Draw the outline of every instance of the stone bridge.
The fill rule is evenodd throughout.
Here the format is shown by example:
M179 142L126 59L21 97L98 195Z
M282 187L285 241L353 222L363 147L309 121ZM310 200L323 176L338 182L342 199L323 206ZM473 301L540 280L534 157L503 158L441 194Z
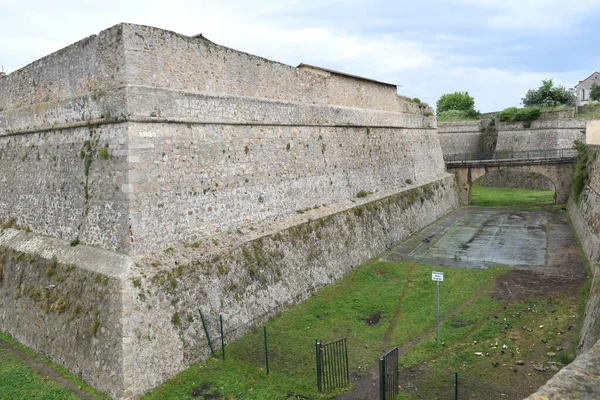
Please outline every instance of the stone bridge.
M471 196L473 183L487 174L494 173L500 180L504 179L507 187L531 186L523 184L535 181L542 181L543 187L554 190L555 194L555 204L562 204L568 202L570 187L570 183L576 163L577 153L574 149L555 149L553 150L525 151L519 152L515 151L450 155L444 156L448 170L456 175L459 188L459 198L462 203L467 204L471 201Z

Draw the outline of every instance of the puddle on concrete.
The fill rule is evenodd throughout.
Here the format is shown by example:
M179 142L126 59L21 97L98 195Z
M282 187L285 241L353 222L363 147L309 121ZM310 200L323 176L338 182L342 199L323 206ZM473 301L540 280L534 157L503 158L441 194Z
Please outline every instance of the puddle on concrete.
M552 242L551 237L564 235L564 230L570 231L568 224L563 224L564 215L560 215L555 212L499 209L472 208L466 207L458 210L432 225L414 237L396 247L387 258L393 260L412 260L437 265L478 268L485 268L491 265L505 265L519 267L526 269L543 268L548 258L548 243Z

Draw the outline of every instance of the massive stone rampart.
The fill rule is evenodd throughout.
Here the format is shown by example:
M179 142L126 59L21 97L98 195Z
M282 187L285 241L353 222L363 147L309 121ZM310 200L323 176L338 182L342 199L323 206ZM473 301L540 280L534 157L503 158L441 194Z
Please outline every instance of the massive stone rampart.
M458 206L454 177L445 171L434 119L424 107L399 100L394 86L330 71L314 71L296 68L216 45L210 41L143 26L120 24L0 78L0 218L5 224L0 239L0 328L116 398L136 397L207 354L204 334L196 317L198 308L204 310L209 320L222 313L230 327L257 322L338 278L368 259ZM238 329L232 339L246 331Z
M495 152L498 134L497 131L489 128L487 120L478 120L476 121L442 122L438 122L438 130L441 147L444 155L458 154Z
M600 266L599 262L600 250L600 184L599 163L597 156L600 146L590 146L590 161L587 167L590 179L584 190L582 198L578 200L571 197L568 204L568 212L584 253L589 263L592 274L592 283L585 311L579 343L579 356L570 364L560 371L534 394L529 397L530 400L537 400L555 398L567 398L591 400L600 397L600 376L599 372L600 358L600 321L598 317L600 308Z
M499 123L498 132L498 141L496 147L497 151L507 150L518 151L541 150L567 148L572 148L574 140L584 141L585 137L586 119L572 119L562 118L560 119L541 119L531 122L531 127L526 127L523 122L505 123Z
M593 281L586 309L580 341L580 349L585 350L590 349L596 341L600 340L600 320L597 315L600 308L600 201L600 166L597 156L600 146L590 146L591 155L590 162L587 167L590 179L584 190L580 201L571 198L568 205L569 215L580 240L581 246L592 270Z
M541 119L531 122L530 127L522 122L501 122L497 120L490 126L491 119L483 119L479 121L445 122L439 122L438 127L441 145L444 155L472 153L479 153L501 151L520 151L543 150L565 148L571 148L575 140L585 140L586 120L578 118L569 118L566 114L548 113L542 113Z
M19 184L18 208L12 200L0 209L0 219L14 218L19 226L29 226L32 231L119 251L141 253L163 248L179 241L194 241L266 219L293 215L298 210L347 198L361 190L375 192L408 181L425 181L444 173L433 118L424 116L421 108L399 100L393 86L355 79L352 89L348 82L351 78L332 74L324 76L225 48L207 41L149 27L120 25L35 63L4 78L6 104L14 106L0 113L0 134L7 145L18 149L2 160L21 175L33 176L29 186ZM42 103L25 102L12 87L21 87L34 76L38 86L54 87L51 72L35 76L37 69L65 68L65 57L88 56L97 62L67 76L73 82ZM86 224L80 216L92 218L95 210L71 212L69 204L80 204L80 208L92 208L100 195L106 209L118 218L127 214L130 220L107 221L115 232L96 232L93 223ZM56 199L62 193L49 193L39 178L46 182L70 180L70 190L76 189L72 199ZM124 60L112 70L106 65L104 54L114 50ZM109 179L105 173L95 171L105 165L118 172ZM4 185L5 199L11 199L12 186ZM89 77L88 93L79 82ZM91 155L76 160L81 149ZM52 214L49 222L47 209L63 208Z

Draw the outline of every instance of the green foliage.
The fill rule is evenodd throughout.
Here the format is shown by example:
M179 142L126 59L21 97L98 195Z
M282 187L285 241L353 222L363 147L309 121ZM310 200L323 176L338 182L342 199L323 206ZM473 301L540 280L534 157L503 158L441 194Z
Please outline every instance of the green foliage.
M9 220L4 224L3 224L1 228L2 230L7 229L13 228L15 225L15 219L11 217L11 218L7 219Z
M414 102L412 98L402 95L398 94L397 96L402 100L409 102Z
M49 379L30 369L26 363L8 350L0 347L0 398L5 399L25 399L74 400L80 398L66 388L61 386L53 380Z
M572 191L573 195L577 201L581 200L583 194L583 190L589 179L589 172L587 168L588 162L590 158L590 149L585 143L577 139L574 143L574 147L577 151L577 161L574 174L572 180Z
M536 90L530 89L522 100L523 105L526 107L532 106L553 107L563 104L569 106L575 106L577 99L574 89L567 89L562 86L554 87L552 79L542 80L542 85Z
M583 107L579 108L580 112L574 116L577 118L600 118L600 104L598 103L590 103L590 104L583 105Z
M421 102L422 101L418 98L416 97L411 100L415 103L416 103L420 104Z
M594 101L600 101L600 85L594 82L591 87L590 94L590 99Z
M540 107L528 107L520 109L516 107L510 107L498 113L497 117L500 121L507 122L516 122L520 121L524 122L525 128L530 127L531 122L539 118L541 111Z
M373 193L364 190L360 190L356 195L356 197L361 198L367 197L370 193L371 194Z
M480 117L480 112L475 110L446 110L448 111L437 112L437 121L455 121L474 120L478 120Z
M474 99L466 92L455 92L442 95L438 100L436 104L436 112L439 116L439 113L450 110L454 110L467 111L474 110Z

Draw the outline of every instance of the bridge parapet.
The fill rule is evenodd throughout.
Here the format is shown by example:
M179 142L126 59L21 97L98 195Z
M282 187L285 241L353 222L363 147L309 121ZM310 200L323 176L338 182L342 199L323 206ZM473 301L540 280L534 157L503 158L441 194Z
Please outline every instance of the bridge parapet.
M489 173L498 173L506 181L507 187L521 187L514 185L511 176L537 177L543 176L550 180L554 187L556 204L561 204L567 201L569 194L569 185L577 159L577 150L570 148L559 149L518 151L509 151L489 153L472 153L449 155L444 156L447 168L456 175L461 202L466 204L470 202L473 183L478 179Z
M445 155L444 159L446 163L470 161L491 160L524 160L545 159L568 158L575 158L577 155L577 151L572 148L562 148L560 149L530 150L526 151L513 151L511 150L479 153L468 153Z

